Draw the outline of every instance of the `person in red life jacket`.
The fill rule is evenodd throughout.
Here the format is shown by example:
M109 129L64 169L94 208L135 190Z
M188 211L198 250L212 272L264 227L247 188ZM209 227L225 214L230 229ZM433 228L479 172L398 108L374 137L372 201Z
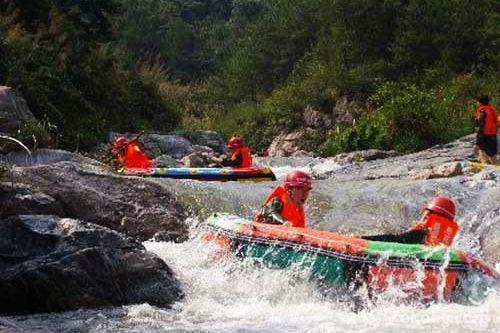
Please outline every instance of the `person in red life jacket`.
M119 137L115 139L113 146L113 151L117 156L117 158L121 166L127 169L135 168L146 169L152 167L152 162L143 151L142 151L137 142L137 140L128 140L124 137Z
M294 227L306 228L304 206L312 186L312 182L311 178L307 173L297 170L287 174L282 185L277 186L264 202L262 207L258 214L254 217L254 221L275 224L281 224Z
M422 244L430 246L442 245L451 246L455 237L459 230L458 224L454 221L455 213L455 203L450 199L443 196L437 196L423 208L423 216L419 221L406 232L398 234L389 234L370 236L364 236L360 238L375 241L392 242L410 244Z
M479 158L481 163L490 164L496 164L497 144L498 116L494 107L489 104L489 96L483 95L477 99L476 118L478 129L476 141L476 145L479 152Z
M454 221L455 215L455 203L450 199L443 196L436 196L423 210L423 217L409 230L424 230L426 233L423 243L429 246L442 245L451 246L455 237L459 230L458 224Z
M243 140L240 136L235 136L230 139L227 144L227 147L230 151L229 157L221 161L220 160L220 164L225 167L242 168L248 168L252 166L252 156L249 147L243 145Z

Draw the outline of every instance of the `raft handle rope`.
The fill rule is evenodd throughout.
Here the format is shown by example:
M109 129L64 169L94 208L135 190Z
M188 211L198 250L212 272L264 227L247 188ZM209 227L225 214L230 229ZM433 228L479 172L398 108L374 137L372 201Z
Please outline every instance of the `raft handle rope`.
M308 251L327 256L350 261L362 263L372 264L376 265L381 258L372 256L360 256L348 254L306 244L286 240L272 239L247 235L208 225L207 227L216 233L225 235L233 239L269 245L281 245L284 247L294 248L300 251L301 250ZM406 258L382 257L389 266L409 267L413 267L417 261L425 267L435 269L442 267L442 262L426 259L420 260L417 258ZM475 267L467 263L461 262L450 262L446 267L449 269L468 271L472 269L478 270L489 275L488 273L479 267ZM332 242L343 243L347 243L344 241L330 241Z

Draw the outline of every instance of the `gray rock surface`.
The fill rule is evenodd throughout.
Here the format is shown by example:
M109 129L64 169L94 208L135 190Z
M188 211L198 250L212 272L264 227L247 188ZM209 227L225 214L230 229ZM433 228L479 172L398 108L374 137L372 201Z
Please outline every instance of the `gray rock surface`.
M15 167L12 171L14 183L23 184L30 187L31 191L43 193L57 201L64 211L63 217L77 218L123 232L132 237L142 240L151 239L157 231L168 230L182 235L187 233L187 227L184 222L188 214L185 206L177 200L174 194L167 188L161 186L145 178L119 176L105 166L93 160L76 158L70 161L59 162L54 164L29 167Z
M0 220L0 313L30 313L64 311L85 307L117 306L134 303L147 303L161 307L168 307L183 295L178 282L169 267L157 256L147 251L140 243L125 238L118 233L106 228L76 220L44 215L24 215Z
M314 147L313 138L319 133L318 130L307 127L302 129L295 131L291 133L283 133L277 136L272 142L269 147L269 156L274 157L283 157L292 156L295 152L303 150L304 151L312 151Z
M13 136L22 125L22 124L35 119L33 115L29 109L25 100L13 90L9 87L4 86L0 86L0 135L4 135Z

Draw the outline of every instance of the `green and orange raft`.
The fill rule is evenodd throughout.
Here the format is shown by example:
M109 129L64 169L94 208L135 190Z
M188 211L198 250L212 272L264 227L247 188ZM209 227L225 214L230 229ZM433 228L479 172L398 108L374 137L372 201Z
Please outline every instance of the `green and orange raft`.
M277 179L269 167L256 167L242 168L233 168L229 167L219 168L150 168L146 169L132 168L121 170L119 174L131 176L137 176L161 178L186 179L190 179L212 181L250 181L254 182L263 181L272 181Z
M390 286L395 286L407 292L427 298L435 298L454 299L460 293L460 297L477 292L479 280L483 290L492 285L497 285L500 279L499 273L481 261L461 251L442 246L430 247L419 244L407 244L373 241L351 237L336 233L305 228L296 228L279 225L258 223L227 214L215 214L207 219L203 239L215 242L224 250L233 252L243 257L254 259L269 266L281 268L296 267L303 268L314 277L325 281L347 285L364 281L371 290L383 291ZM468 290L474 287L476 291Z

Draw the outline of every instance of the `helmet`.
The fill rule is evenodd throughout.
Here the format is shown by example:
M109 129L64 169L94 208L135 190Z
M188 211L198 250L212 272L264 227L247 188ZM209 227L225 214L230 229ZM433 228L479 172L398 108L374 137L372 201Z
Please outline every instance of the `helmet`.
M241 137L237 136L236 137L232 137L228 142L227 144L227 148L231 149L235 149L241 147L242 145L242 141L243 141Z
M113 146L113 151L117 152L119 150L123 148L128 145L129 142L128 141L125 137L119 137L115 139Z
M446 197L442 196L437 196L429 203L424 208L424 210L428 210L435 213L443 216L453 220L455 216L455 206L454 202L450 199Z
M306 173L302 171L298 170L295 170L287 174L284 180L284 186L287 188L296 187L312 189L312 180L310 176Z

